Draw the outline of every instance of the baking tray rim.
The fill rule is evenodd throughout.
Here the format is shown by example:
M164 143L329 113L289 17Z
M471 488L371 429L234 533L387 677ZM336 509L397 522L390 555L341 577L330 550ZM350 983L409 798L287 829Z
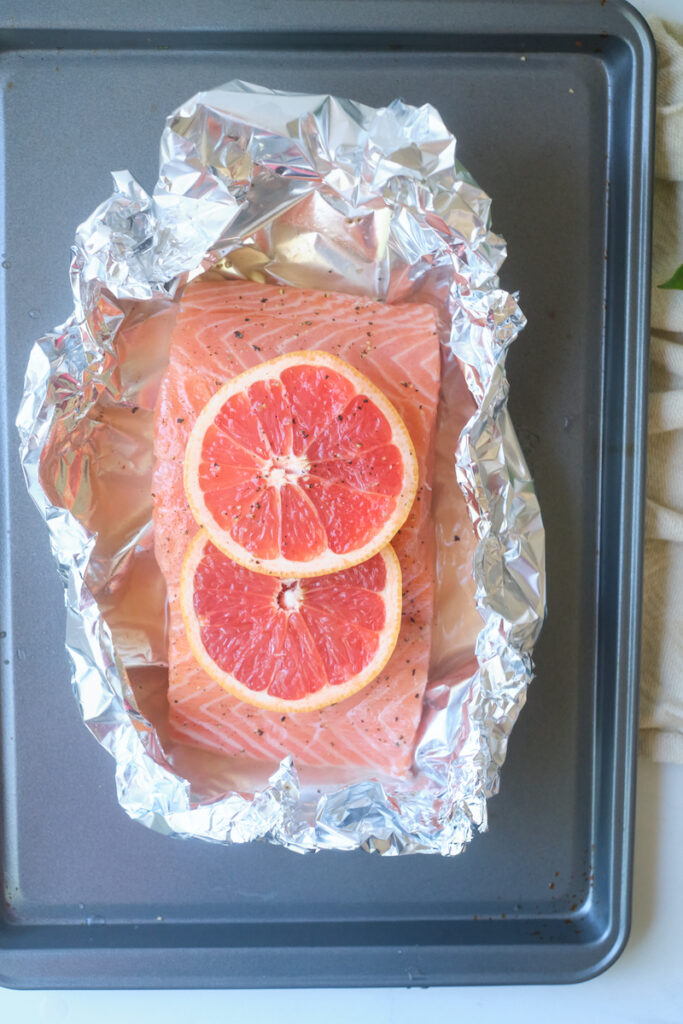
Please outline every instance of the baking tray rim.
M623 844L614 843L612 854L613 877L619 881L607 927L598 941L583 947L592 951L593 959L582 971L549 971L540 979L534 970L516 972L516 982L563 982L585 980L600 973L618 958L627 942L630 928L630 894L632 878L638 696L637 689L640 654L640 619L643 542L647 380L647 337L649 325L649 261L652 158L654 123L654 44L646 21L624 0L608 0L609 8L620 13L634 29L639 51L630 43L634 80L639 80L640 89L634 88L635 108L642 116L631 121L633 154L640 159L639 174L631 168L631 211L635 219L628 225L639 260L632 260L638 285L626 298L637 361L631 410L634 445L629 493L635 498L632 509L631 545L626 557L629 585L621 594L620 609L630 624L626 678L617 712L622 730L623 774L620 791L616 780L614 797L617 807L623 805ZM60 987L112 987L108 971L99 982L97 971L68 971L64 956L84 970L92 956L101 953L103 946L84 947L6 949L0 933L0 985L19 988ZM113 962L132 953L137 967L142 949L153 955L168 953L169 946L108 948L108 964L114 974ZM172 948L188 960L209 955L210 948ZM372 973L372 985L407 984L390 972L385 979ZM382 946L359 947L365 956L381 957L392 951ZM226 979L222 970L215 978L201 978L202 985L226 987ZM278 981L293 987L307 986L311 981L293 978L287 973ZM414 978L413 984L453 984L453 970L444 981L432 976L428 982ZM240 986L278 984L277 979L243 979ZM21 16L7 31L10 35L36 26L22 26ZM215 946L215 954L225 966L226 946ZM168 978L162 985L134 984L116 987L168 987ZM538 34L554 35L555 29L537 25ZM347 975L344 985L367 984L369 979L354 981ZM500 5L486 1L481 7L489 13ZM529 946L535 958L549 947ZM316 977L315 984L340 984L338 976L327 982ZM42 979L30 967L42 961ZM498 983L491 972L486 972L485 983ZM433 955L437 960L444 947L433 947ZM581 14L587 5L581 2L573 8ZM488 951L507 948L485 944ZM455 983L473 983L470 976ZM196 985L202 972L192 974ZM178 984L192 986L187 977ZM60 12L68 16L70 3ZM466 3L461 6L473 11L473 4ZM507 974L499 983L511 983ZM523 944L514 944L515 951L524 948ZM59 971L49 969L60 961ZM333 948L317 952L334 953ZM577 25L577 32L587 30ZM10 926L12 932L22 927Z

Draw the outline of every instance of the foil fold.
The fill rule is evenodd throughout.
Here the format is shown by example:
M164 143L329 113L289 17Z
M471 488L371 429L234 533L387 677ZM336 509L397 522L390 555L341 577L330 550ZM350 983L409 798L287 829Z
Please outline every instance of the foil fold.
M66 595L66 634L74 692L86 725L115 759L118 800L129 816L160 832L227 844L264 840L298 851L363 848L388 856L409 853L457 854L486 823L486 800L497 791L509 734L523 705L533 670L531 655L545 611L544 532L533 484L507 410L506 351L525 323L515 297L500 289L497 273L505 257L505 242L490 229L490 200L455 158L455 139L431 105L415 108L398 101L378 110L340 98L276 92L240 81L195 96L170 116L162 138L159 179L151 196L125 171L113 174L114 191L77 230L70 269L75 311L67 322L37 341L30 355L18 421L25 482L47 525ZM411 777L313 786L288 756L256 788L202 793L169 762L153 725L139 708L127 673L132 665L159 665L159 646L145 632L118 646L102 611L132 562L151 551L151 526L142 512L125 537L99 545L96 523L83 514L97 485L98 460L86 455L102 427L101 410L112 417L120 405L150 415L138 375L131 373L121 335L132 316L164 315L185 283L212 267L230 276L348 291L386 301L432 301L439 313L445 357L462 372L475 408L453 452L453 466L478 538L473 570L482 622L471 670L429 682ZM138 439L122 438L132 475L146 458L144 426ZM40 466L46 454L58 445L59 474L47 483ZM324 227L337 215L349 226L342 241ZM287 213L295 209L306 230L286 231Z

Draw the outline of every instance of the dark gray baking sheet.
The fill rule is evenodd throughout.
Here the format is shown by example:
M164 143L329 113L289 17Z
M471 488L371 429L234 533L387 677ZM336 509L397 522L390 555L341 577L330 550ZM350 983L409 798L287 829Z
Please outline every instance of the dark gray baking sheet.
M623 2L366 2L127 3L113 5L28 3L0 16L4 214L2 250L2 605L2 865L5 897L0 920L0 983L22 987L387 985L564 981L588 978L610 963L622 949L629 927L642 514L653 73L653 48L643 20ZM397 95L412 103L435 103L458 138L458 156L494 199L494 225L510 244L503 285L518 290L530 324L510 354L511 408L536 479L548 534L549 618L537 650L537 677L512 738L499 796L490 801L490 828L459 858L414 857L389 860L360 853L301 857L263 844L232 849L167 839L129 821L116 803L113 762L83 727L69 689L61 586L51 560L46 533L20 479L14 423L30 343L69 313L68 262L73 229L109 192L108 170L128 167L148 189L155 182L158 141L165 113L195 92L235 77L287 89L336 92L379 106Z

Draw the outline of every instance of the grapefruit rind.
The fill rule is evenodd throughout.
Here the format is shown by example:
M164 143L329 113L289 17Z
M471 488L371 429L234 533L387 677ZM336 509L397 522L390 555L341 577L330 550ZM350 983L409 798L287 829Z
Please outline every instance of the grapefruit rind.
M203 408L188 438L184 462L184 488L192 514L199 526L205 528L214 545L235 562L253 571L282 578L310 578L340 571L366 561L380 551L401 528L409 514L417 495L419 471L412 440L400 414L379 388L364 375L339 357L319 349L290 353L256 365L227 381L211 398ZM282 554L274 559L258 558L234 539L228 531L221 529L206 505L198 480L198 469L202 455L202 444L206 432L227 400L256 382L272 379L285 369L302 364L326 367L344 376L355 385L358 393L367 395L385 416L392 428L392 441L402 454L404 475L402 488L393 511L375 535L364 546L342 553L335 553L328 548L314 558L304 561L285 558Z
M375 655L364 669L343 683L333 685L328 682L319 690L302 699L288 700L273 696L263 691L253 691L228 672L221 668L208 654L202 642L200 624L194 610L194 576L206 545L212 542L207 531L200 529L189 544L182 567L180 589L180 608L190 648L196 661L207 674L228 693L246 703L281 714L312 712L341 702L359 692L376 679L391 657L397 644L401 626L402 598L402 578L399 560L392 546L388 544L379 552L386 566L386 579L383 591L386 619Z

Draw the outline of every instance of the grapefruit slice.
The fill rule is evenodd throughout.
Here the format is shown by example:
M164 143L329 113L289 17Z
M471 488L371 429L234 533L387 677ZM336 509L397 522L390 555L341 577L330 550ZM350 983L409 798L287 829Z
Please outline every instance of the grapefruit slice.
M395 649L401 622L401 572L398 559L390 544L361 565L315 579L282 579L256 573L232 561L212 543L206 531L200 529L188 547L181 574L180 605L188 641L196 662L224 689L244 702L282 713L311 711L335 704L364 688L379 674Z
M284 577L310 577L335 572L363 562L383 548L403 524L416 497L418 469L410 436L398 412L372 382L337 356L316 350L287 354L248 369L223 385L204 406L188 438L184 466L184 483L189 505L198 524L206 529L213 543L233 560L257 572Z

